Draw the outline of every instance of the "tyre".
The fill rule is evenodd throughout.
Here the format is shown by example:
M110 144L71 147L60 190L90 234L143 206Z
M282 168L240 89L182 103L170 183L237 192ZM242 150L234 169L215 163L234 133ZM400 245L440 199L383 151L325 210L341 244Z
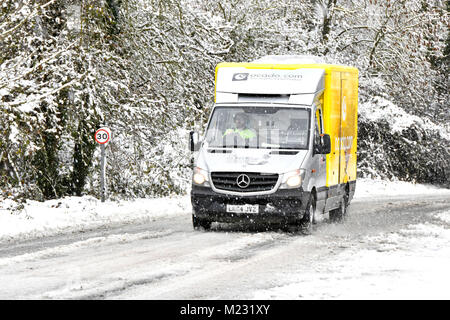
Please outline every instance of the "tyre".
M315 199L313 195L312 194L308 202L305 213L303 217L300 222L300 225L303 233L308 234L312 234L313 232L313 225L315 222L315 211L316 207L315 203Z
M199 218L192 215L193 228L197 230L203 228L204 230L208 230L211 228L211 224L212 222L208 220Z
M341 198L338 208L330 211L329 213L330 221L333 222L343 222L346 216L347 212L347 197L345 194L345 196Z

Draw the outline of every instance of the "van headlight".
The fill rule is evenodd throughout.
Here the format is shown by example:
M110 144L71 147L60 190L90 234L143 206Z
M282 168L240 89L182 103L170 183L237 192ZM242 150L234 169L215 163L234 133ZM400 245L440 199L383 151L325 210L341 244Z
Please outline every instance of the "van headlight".
M282 179L281 186L280 184L280 189L285 189L296 188L300 187L305 176L305 172L307 172L303 169L296 169L298 170L291 171L284 174L283 173Z
M193 172L193 176L192 180L194 184L199 185L205 186L209 187L210 186L209 182L208 173L207 171L202 169L198 167L195 167Z

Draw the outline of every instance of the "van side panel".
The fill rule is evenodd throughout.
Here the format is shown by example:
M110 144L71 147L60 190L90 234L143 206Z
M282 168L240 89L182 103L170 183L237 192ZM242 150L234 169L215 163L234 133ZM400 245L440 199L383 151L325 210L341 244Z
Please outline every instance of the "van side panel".
M344 184L350 181L356 180L356 161L357 139L357 106L358 102L357 95L357 89L358 83L357 74L348 72L342 72L341 75L341 124L340 141L339 145L340 151L340 164L339 183Z
M324 99L324 132L330 135L331 141L331 153L326 156L326 186L329 187L339 184L339 148L340 126L339 127L340 119L340 101L341 91L340 84L341 86L340 72L329 69L326 72Z
M345 183L356 180L356 162L357 140L357 132L358 74L357 69L349 70L331 66L326 69L324 101L324 125L325 133L329 133L331 140L331 153L327 155L327 173L326 186L328 187Z

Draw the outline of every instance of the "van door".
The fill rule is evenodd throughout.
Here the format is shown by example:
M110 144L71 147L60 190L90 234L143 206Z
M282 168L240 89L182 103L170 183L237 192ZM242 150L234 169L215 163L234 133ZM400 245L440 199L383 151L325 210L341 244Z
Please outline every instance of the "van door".
M318 177L320 177L317 187L322 187L326 185L326 155L322 154L319 155ZM323 134L325 133L323 127L323 120L322 109L318 108L316 112L316 120L318 127L317 134L319 135L320 139L319 138L321 146L323 143Z
M326 201L327 194L326 183L326 155L321 154L317 154L313 157L315 157L315 183L317 194L316 208L316 212L323 213ZM322 108L318 105L316 109L315 116L314 144L322 144L323 140L322 136L324 133Z

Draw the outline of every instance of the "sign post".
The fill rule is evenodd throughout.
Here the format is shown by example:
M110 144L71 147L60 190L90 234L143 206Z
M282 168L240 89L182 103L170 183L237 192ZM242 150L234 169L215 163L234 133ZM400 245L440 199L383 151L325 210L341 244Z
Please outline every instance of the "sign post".
M105 184L106 177L105 173L106 163L106 144L110 141L111 135L111 131L109 128L105 127L100 127L95 133L95 138L96 142L100 144L101 148L101 152L100 173L100 178L101 198L101 202L105 202L106 192L106 182Z

